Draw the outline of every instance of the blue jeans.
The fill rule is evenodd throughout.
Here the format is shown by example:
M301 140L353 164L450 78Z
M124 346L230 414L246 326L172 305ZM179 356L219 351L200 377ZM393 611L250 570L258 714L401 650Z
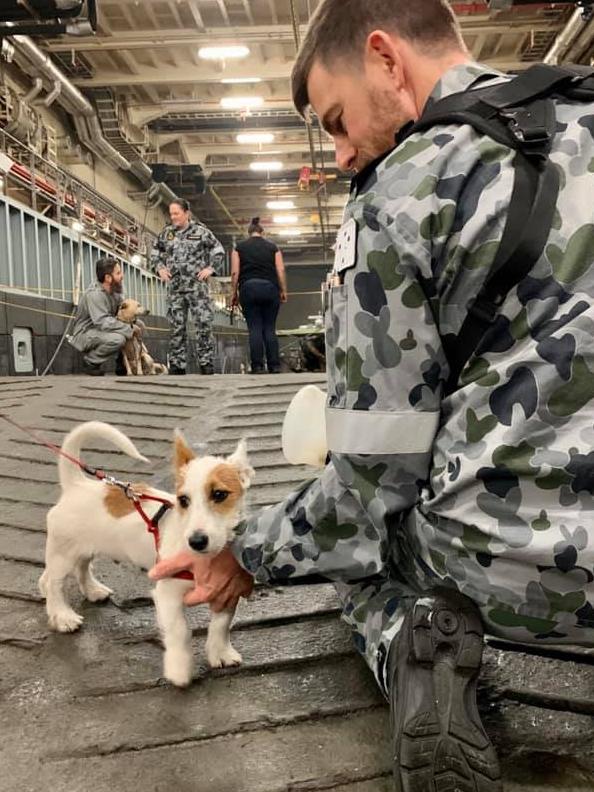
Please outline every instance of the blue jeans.
M240 287L239 296L242 309L248 326L251 364L253 371L262 371L264 367L264 351L266 356L267 367L270 372L280 368L279 348L275 330L275 325L280 305L280 295L278 287L269 280L255 278L246 281Z

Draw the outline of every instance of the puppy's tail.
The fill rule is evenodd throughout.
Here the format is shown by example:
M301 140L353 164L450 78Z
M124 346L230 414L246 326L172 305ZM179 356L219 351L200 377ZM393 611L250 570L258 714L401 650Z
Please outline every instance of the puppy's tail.
M117 448L129 456L142 461L150 461L140 454L130 439L113 426L102 422L93 421L81 424L71 431L66 437L62 445L62 451L71 456L79 459L81 450L87 442L95 440L109 441ZM64 491L82 480L86 479L85 475L77 465L65 457L60 455L58 464L60 483Z

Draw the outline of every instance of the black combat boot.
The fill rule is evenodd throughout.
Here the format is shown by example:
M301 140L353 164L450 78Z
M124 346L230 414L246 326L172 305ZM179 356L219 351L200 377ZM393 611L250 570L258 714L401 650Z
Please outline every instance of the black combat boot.
M83 358L83 371L86 375L91 376L104 376L104 372L102 369L100 364L94 363L87 360Z
M209 363L207 364L201 364L200 367L200 371L202 375L214 375L214 368L213 364Z
M431 598L419 599L406 617L401 631L391 646L388 659L388 677L393 747L395 788L397 792L423 792L433 790L455 790L459 792L502 792L499 763L494 749L481 723L476 702L476 690L483 650L483 630L479 611L471 600L456 592L441 590Z
M169 374L172 375L185 375L186 373L186 369L174 365L170 365L169 368Z

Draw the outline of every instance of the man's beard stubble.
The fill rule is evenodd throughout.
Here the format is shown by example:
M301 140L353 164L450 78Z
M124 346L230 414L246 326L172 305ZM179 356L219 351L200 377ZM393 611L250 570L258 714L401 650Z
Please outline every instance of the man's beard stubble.
M374 160L391 150L395 145L395 137L398 132L409 120L397 105L393 95L390 91L370 87L369 102L370 123L368 144L363 148L359 148L355 170L359 172Z

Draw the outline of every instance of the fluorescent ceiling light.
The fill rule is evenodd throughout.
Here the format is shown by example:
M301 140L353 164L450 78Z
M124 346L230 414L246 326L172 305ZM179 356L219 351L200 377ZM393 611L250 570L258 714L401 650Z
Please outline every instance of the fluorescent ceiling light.
M290 200L279 200L275 201L271 201L267 202L267 208L273 210L285 210L294 209L295 205L294 201Z
M133 254L130 260L133 265L140 266L142 263L142 257L138 254Z
M258 83L262 82L262 78L258 77L246 77L242 78L223 78L220 83L227 84L245 84Z
M263 97L256 96L242 97L231 96L222 98L220 104L225 109L245 109L259 107L263 105L264 101Z
M249 48L243 45L232 45L230 46L223 46L203 47L199 49L198 54L200 58L208 60L222 60L242 58L247 56L250 52Z
M72 222L72 229L76 232L80 233L84 231L84 225L80 222L76 220Z
M274 142L274 134L270 133L242 133L237 135L236 140L238 144L268 144Z
M298 223L298 215L275 215L273 218L273 222L276 224L285 225L290 225Z
M298 229L285 229L277 231L277 234L284 237L294 237L302 235L302 231Z
M279 161L267 161L261 160L250 163L250 169L253 171L279 171L283 169L283 163Z

